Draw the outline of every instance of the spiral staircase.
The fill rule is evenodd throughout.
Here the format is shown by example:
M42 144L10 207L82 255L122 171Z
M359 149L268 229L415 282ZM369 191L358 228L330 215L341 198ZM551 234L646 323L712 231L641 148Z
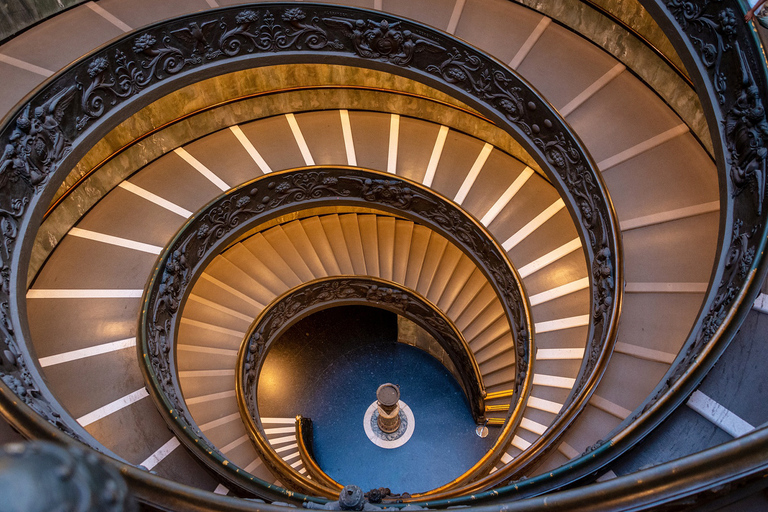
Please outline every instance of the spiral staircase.
M745 6L733 2L539 2L496 0L340 2L332 7L301 3L232 5L222 1L134 2L103 0L74 5L8 37L0 47L4 155L0 158L4 347L0 439L41 438L90 447L110 458L146 510L251 510L333 502L343 482L332 481L313 460L301 424L290 417L260 417L242 395L255 325L310 284L361 278L382 289L407 292L440 316L454 337L452 370L493 447L468 472L438 488L385 500L383 506L503 506L510 510L763 509L767 410L762 387L764 291L766 120L765 54L757 28L739 21ZM281 190L317 174L332 190L277 204ZM339 185L353 178L364 184L360 198ZM414 196L430 206L411 208Z

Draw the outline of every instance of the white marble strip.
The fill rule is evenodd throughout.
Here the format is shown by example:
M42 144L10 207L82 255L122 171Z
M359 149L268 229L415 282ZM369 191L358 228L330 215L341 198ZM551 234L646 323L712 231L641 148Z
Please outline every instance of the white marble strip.
M478 175L482 169L493 149L491 144L486 143L479 154L462 184L454 199L457 204L461 205L471 189Z
M180 147L174 150L174 152L218 188L223 191L229 190L230 186L204 165L184 149Z
M551 401L531 396L528 400L527 406L535 409L540 410L554 414L558 414L562 408L563 404L561 404Z
M583 358L584 354L584 348L559 348L555 349L537 349L535 360L578 360Z
M150 471L154 469L154 468L180 445L180 441L175 437L173 437L157 450L140 464Z
M70 235L81 238L130 249L157 255L162 251L162 247L143 243L123 238L87 230L75 227L72 227L68 233Z
M503 247L505 251L509 251L551 218L564 207L564 203L563 199L558 199L551 205L533 219L517 232L504 242Z
M226 377L235 375L235 369L219 369L217 370L191 370L179 371L178 374L180 378L195 378L218 377Z
M127 348L135 347L136 343L136 337L125 339L93 346L41 358L38 361L41 367L47 367L72 361L78 360L89 357L121 350Z
M732 436L737 437L744 435L754 430L753 426L697 389L687 401L687 405L696 412L712 423Z
M300 467L302 468L299 468L298 472L303 475L306 473L306 469L304 467ZM310 475L306 475L307 479L311 480L312 479Z
M24 61L8 56L4 54L0 53L0 62L8 64L17 68L21 69L40 75L44 77L50 77L54 72L49 70Z
M218 311L250 323L254 320L253 316L244 314L238 311L226 307L197 295L192 294L188 297L191 301L197 302L217 311Z
M562 285L540 293L530 296L529 298L531 306L535 306L564 296L587 288L589 287L589 278L586 277L581 279Z
M260 418L262 425L266 424L289 425L294 425L297 419L293 418L289 418L267 417L262 417Z
M295 432L295 428L291 431L295 434L293 435L287 436L271 439L268 440L271 445L277 445L290 442L294 442L296 441Z
M315 163L301 130L293 113L289 113L285 115L290 127L292 133L301 153L306 165L314 167Z
M237 420L241 417L239 412L236 412L212 421L199 425L200 430L204 432L232 422Z
M551 22L551 19L547 17L543 17L526 40L525 42L514 57L510 62L509 65L512 69L516 69L520 65Z
M298 444L296 443L291 443L293 444L286 445L282 447L275 449L275 453L280 453L286 451L293 450L298 448Z
M524 450L528 448L531 444L531 443L520 437L516 435L515 435L512 440L510 444L515 447L521 450Z
M657 135L626 150L598 163L597 167L603 172L611 168L644 152L654 148L676 137L689 132L689 128L686 124L681 124Z
M575 383L574 378L556 376L541 374L534 374L533 384L542 386L566 389L572 389Z
M535 333L541 333L577 327L585 326L589 324L589 315L582 315L580 316L571 317L555 320L535 323Z
M128 181L123 181L118 186L123 189L132 193L165 209L185 218L191 217L193 213L167 200L140 187L139 187Z
M616 342L614 349L615 352L650 361L670 364L674 361L676 354L661 351L622 342Z
M500 460L503 464L507 464L513 460L515 458L508 453L504 453L501 458Z
M186 324L194 327L198 327L212 331L233 336L241 339L245 336L245 332L233 330L194 320L186 318L181 318L181 324Z
M399 130L400 116L396 114L391 114L388 149L387 172L389 173L396 174L397 166L398 147L399 139Z
M299 468L297 467L303 464L303 463L301 459L298 459L297 461L289 465L294 469Z
M618 63L609 70L562 108L560 110L561 116L566 117L614 79L622 73L626 68L622 63Z
M526 167L494 204L482 218L481 223L487 227L508 204L517 193L533 174L533 169L527 166Z
M520 422L519 426L528 431L539 435L543 435L547 427L544 425L524 417L523 417Z
M188 398L185 400L188 405L192 405L214 401L221 399L231 398L235 397L235 389L227 391L198 396L199 397Z
M299 457L300 453L297 451L294 452L290 453L283 457L280 458L286 462L287 462L295 458ZM298 461L299 463L302 461Z
M226 495L229 493L229 489L223 485L219 483L215 490L214 488L213 494ZM210 3L211 0L209 0Z
M450 34L454 34L458 24L466 2L466 0L456 0L446 31L446 32Z
M84 4L97 14L103 18L116 27L124 32L129 32L133 29L128 25L118 18L104 9L104 8L92 1L91 1Z
M581 452L579 452L567 443L563 442L558 446L557 450L569 459L573 459L579 456Z
M254 161L262 172L262 173L267 174L272 172L271 168L257 150L239 126L236 125L229 128L249 155Z
M219 355L235 357L237 356L238 352L237 350L212 347L202 346L183 344L177 344L177 350L182 351L207 354L214 355Z
M761 293L756 299L753 305L753 309L762 313L768 313L768 294Z
M206 0L206 3L212 8L216 8L220 6L216 0Z
M77 421L81 426L85 427L118 411L150 395L148 393L145 387L138 390L78 418Z
M623 407L595 394L594 393L589 402L593 406L613 416L622 420L626 419L631 413L631 411Z
M343 109L338 112L340 112L340 116L348 165L353 166L357 166L356 154L354 146L354 142L351 128L351 124L348 110Z
M282 434L291 433L295 433L295 427L291 426L292 427L284 427L268 428L264 429L265 434L269 436L269 435Z
M423 180L423 184L428 187L431 187L434 177L444 146L449 131L449 127L442 125L438 133Z
M653 214L623 221L620 222L620 230L625 231L650 226L681 219L708 213L716 212L720 210L720 205L719 201L710 202L682 208Z
M630 293L703 293L707 291L708 283L682 282L628 282L625 286L625 292Z
M249 440L249 436L246 434L229 443L220 449L222 453L226 454L244 443ZM186 402L189 403L189 401Z
M143 290L127 289L30 289L27 293L27 299L46 298L66 299L71 298L83 298L87 299L94 298L141 298L143 295Z
M532 274L576 250L582 246L580 239L577 238L573 240L518 269L518 272L522 279Z
M203 273L201 276L201 278L213 284L235 296L244 301L262 310L265 306L249 296L241 292L221 281L217 279L209 274Z
M261 458L257 458L244 468L246 472L251 472L257 468L262 464Z

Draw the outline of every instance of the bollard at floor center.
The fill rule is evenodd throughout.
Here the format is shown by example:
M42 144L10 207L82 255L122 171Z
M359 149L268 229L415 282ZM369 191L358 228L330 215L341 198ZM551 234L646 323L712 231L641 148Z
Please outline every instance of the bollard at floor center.
M399 386L389 383L379 386L377 390L378 411L379 413L377 421L379 428L386 433L394 433L400 428L400 410L399 403L400 393Z

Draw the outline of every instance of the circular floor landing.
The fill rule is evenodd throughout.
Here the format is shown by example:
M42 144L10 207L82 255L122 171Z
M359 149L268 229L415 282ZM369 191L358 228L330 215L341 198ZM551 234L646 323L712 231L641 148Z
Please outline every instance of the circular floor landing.
M442 364L423 351L397 342L397 323L395 314L367 307L346 307L331 309L304 319L277 342L268 355L260 381L259 407L261 415L267 417L291 417L300 414L313 420L315 456L320 467L342 485L353 484L365 489L388 487L395 493L414 493L433 489L457 477L482 457L495 439L495 432L483 439L475 434L475 425L459 385ZM408 405L418 423L409 440L394 450L374 445L366 434L362 419L376 397L376 390L384 381L400 385L402 401Z

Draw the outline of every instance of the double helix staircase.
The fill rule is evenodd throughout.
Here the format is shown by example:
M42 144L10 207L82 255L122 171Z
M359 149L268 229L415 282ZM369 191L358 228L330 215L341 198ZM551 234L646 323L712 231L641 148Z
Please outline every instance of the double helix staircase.
M533 386L514 434L487 476L515 463L545 435L569 400L588 352L592 277L577 227L562 197L530 157L513 151L514 143L500 139L488 121L460 105L440 104L436 113L419 118L417 109L365 107L351 93L326 105L318 101L278 113L256 109L221 129L186 134L168 132L163 153L111 185L85 180L79 187L94 186L92 205L55 204L72 212L52 240L37 241L49 254L30 273L26 304L30 338L46 383L61 406L110 454L173 481L221 494L230 493L229 484L211 475L171 434L150 396L136 358L137 325L144 289L165 246L194 213L232 187L283 170L317 166L359 167L393 175L428 188L463 208L498 242L521 278L529 305L535 342ZM538 11L519 2L497 0L419 1L378 0L360 6L413 19L454 35L509 65L546 97L584 143L607 185L621 228L625 285L617 340L601 381L582 410L553 447L517 477L543 475L562 467L630 423L678 357L707 297L721 244L721 197L713 150L696 108L684 109L637 64L638 60L599 47L551 5ZM277 298L303 283L332 276L366 276L396 283L419 293L447 315L473 351L487 394L486 415L492 436L507 422L515 379L515 342L500 299L474 261L444 237L414 221L387 213L340 210L296 214L248 234L210 261L184 302L174 355L183 399L199 429L235 466L271 484L281 481L263 465L242 424L235 391L237 352L252 322ZM215 2L172 2L145 8L120 0L81 3L0 45L0 110L5 112L48 75L83 54L128 31L170 17L215 7ZM295 440L294 418L261 418L271 445L297 473L306 474ZM714 428L689 407L685 420L673 415L681 438L686 424ZM663 450L660 438L649 449L660 463L683 453ZM762 412L746 408L738 414L748 425L759 426ZM617 465L607 478L641 468L630 460ZM699 446L702 450L727 440L720 435ZM455 120L458 115L474 118L471 129ZM724 404L714 383L705 391ZM693 88L680 87L678 94L694 97ZM70 45L51 44L66 34Z

